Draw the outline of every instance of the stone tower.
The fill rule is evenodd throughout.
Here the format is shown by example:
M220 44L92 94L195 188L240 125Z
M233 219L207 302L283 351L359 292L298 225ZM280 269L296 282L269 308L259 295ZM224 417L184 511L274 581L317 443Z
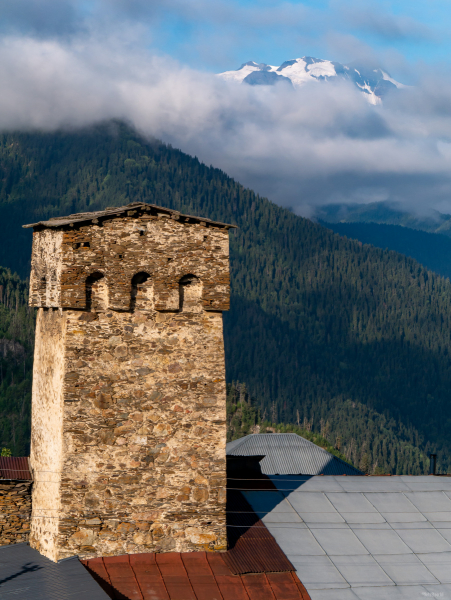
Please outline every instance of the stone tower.
M222 313L229 305L228 230L231 226L147 204L137 203L100 212L76 214L26 226L34 228L30 290L30 305L38 308L33 379L31 463L34 479L31 545L53 561L74 555L93 557L128 553L207 550L226 550L225 487L226 466L225 377Z

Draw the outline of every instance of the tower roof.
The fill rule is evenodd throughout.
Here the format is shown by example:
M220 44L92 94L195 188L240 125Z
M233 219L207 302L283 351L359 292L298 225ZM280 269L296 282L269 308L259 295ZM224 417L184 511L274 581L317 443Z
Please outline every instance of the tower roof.
M66 226L72 226L76 223L79 223L92 221L96 223L100 220L112 219L116 217L129 216L134 216L138 210L155 215L166 215L175 220L181 220L185 222L196 223L204 223L215 227L227 229L237 227L236 225L228 224L211 220L207 218L183 214L178 211L155 205L142 202L137 202L119 207L109 207L104 210L84 213L77 213L66 216L55 217L48 220L30 224L23 225L24 228L58 228Z

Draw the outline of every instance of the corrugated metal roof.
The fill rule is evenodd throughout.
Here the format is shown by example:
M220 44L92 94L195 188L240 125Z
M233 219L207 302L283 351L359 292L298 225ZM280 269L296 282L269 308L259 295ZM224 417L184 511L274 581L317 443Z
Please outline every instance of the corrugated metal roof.
M0 479L23 480L32 480L32 478L29 467L28 457L0 457Z
M19 600L77 600L81 599L98 600L109 600L109 597L87 572L76 557L64 560L58 563L54 563L26 544L15 544L7 546L0 547L0 598Z
M229 550L224 555L224 560L231 571L235 574L294 571L294 568L271 534L239 490L229 489L227 495L227 533ZM242 481L241 485L246 488L253 487L252 482ZM270 481L268 481L271 488L276 489Z
M311 442L294 433L273 433L269 434L252 434L228 443L226 447L227 456L245 456L266 455L260 462L262 473L269 475L297 475L301 474L308 475L363 475L360 471Z
M348 600L396 600L427 597L450 598L451 568L451 477L417 476L297 477L292 475L270 477L279 491L275 493L268 490L243 492L247 500L260 517L296 569L299 576L313 599Z
M247 600L251 599L292 600L310 600L308 593L294 572L276 573L260 573L240 575L233 575L224 559L224 553L191 552L193 553L165 553L157 554L151 553L99 558L83 561L87 569L108 593L113 600Z
M23 228L39 227L56 228L86 221L90 221L101 218L113 218L117 216L122 216L129 211L135 211L141 209L147 212L166 214L172 218L189 220L206 223L219 227L230 228L235 228L238 226L214 221L207 218L183 214L178 211L155 205L146 203L132 203L127 205L119 207L110 207L102 211L71 214L71 215L52 218L48 220L31 224L23 225Z

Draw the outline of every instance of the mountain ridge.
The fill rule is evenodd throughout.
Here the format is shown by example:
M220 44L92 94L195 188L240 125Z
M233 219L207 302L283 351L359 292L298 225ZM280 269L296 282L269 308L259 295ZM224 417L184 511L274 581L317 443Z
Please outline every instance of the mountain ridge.
M274 423L310 422L313 431L328 430L327 438L333 445L340 439L341 451L357 466L363 461L372 468L394 473L423 473L427 468L427 452L437 451L441 471L451 467L451 419L447 417L451 379L451 284L405 256L346 239L307 219L299 217L238 184L226 174L156 140L147 140L121 123L110 123L89 129L54 133L11 133L0 136L0 261L27 276L32 235L20 225L64 214L85 212L142 200L184 212L238 225L230 234L232 295L230 312L224 315L227 381L245 381L265 417Z
M279 66L275 66L249 61L241 65L240 69L218 73L218 77L228 81L232 81L254 85L273 85L284 82L295 88L299 88L310 82L340 80L351 81L363 93L371 104L379 104L386 94L406 86L395 80L387 73L379 67L374 68L363 65L355 64L345 65L338 62L304 56L304 57L286 61Z
M317 207L312 218L318 222L333 223L373 223L385 225L396 225L430 233L435 233L451 237L451 215L434 210L422 215L409 210L400 203L385 201L364 204L360 203L346 203L328 204Z

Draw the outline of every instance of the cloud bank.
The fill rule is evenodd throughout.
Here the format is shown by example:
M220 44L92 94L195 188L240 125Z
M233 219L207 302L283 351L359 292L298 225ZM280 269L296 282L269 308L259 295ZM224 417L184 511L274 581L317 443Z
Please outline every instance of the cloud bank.
M426 74L418 85L388 97L382 106L370 106L353 85L342 82L308 85L298 90L287 90L285 86L265 87L230 84L212 75L187 68L168 58L152 55L143 49L139 30L124 27L120 35L100 36L87 33L64 40L18 35L3 36L0 41L0 78L3 84L0 99L0 127L1 131L22 130L52 130L85 126L113 118L125 119L146 136L155 136L223 170L244 184L282 205L291 207L300 214L311 214L315 206L330 202L368 202L376 200L397 200L419 211L427 207L451 211L451 87L447 73Z

